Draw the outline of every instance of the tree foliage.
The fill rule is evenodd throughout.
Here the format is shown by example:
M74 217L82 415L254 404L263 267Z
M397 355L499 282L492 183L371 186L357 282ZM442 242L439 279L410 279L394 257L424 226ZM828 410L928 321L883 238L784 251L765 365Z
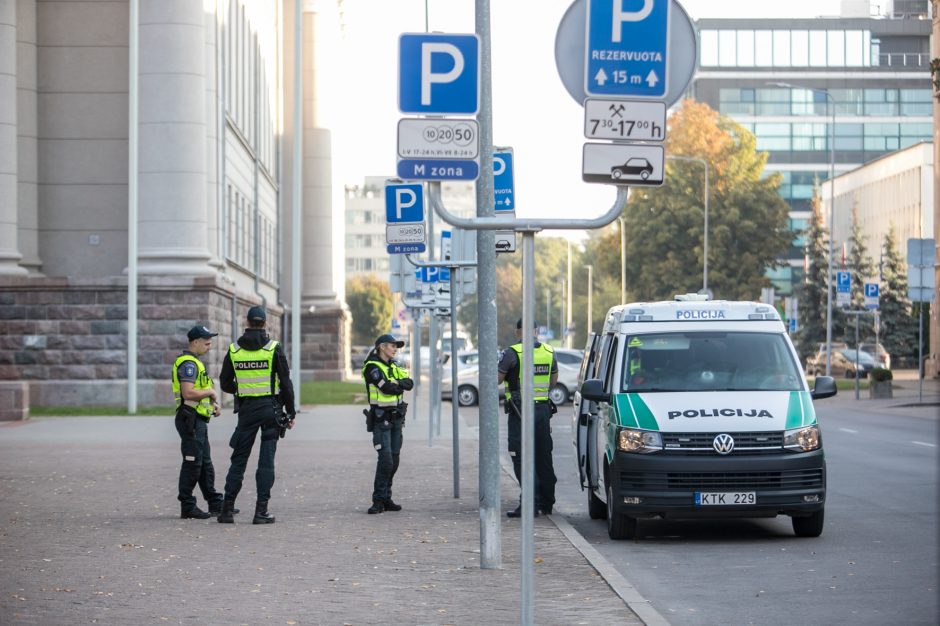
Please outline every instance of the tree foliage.
M801 361L805 363L806 358L816 352L818 344L826 341L827 294L826 287L829 283L828 250L828 233L822 216L819 188L815 187L810 206L812 213L806 235L806 253L807 269L804 282L797 288L798 304L798 328L795 338Z
M900 360L914 358L916 364L918 328L918 320L913 317L911 304L907 297L907 267L898 248L896 229L892 223L883 243L882 286L880 292L880 311L881 317L880 340L888 353L892 355L892 367Z
M848 243L847 267L851 270L851 310L865 310L864 283L874 282L875 272L874 262L868 254L867 247L858 217L857 205L852 211L851 233ZM835 316L834 325L838 327L839 332L833 331L833 336L838 336L839 340L854 346L855 341L855 315L849 316L840 313ZM874 315L858 316L858 335L860 341L874 340Z
M763 176L767 155L756 151L756 138L742 127L704 104L689 100L670 117L666 148L667 155L686 156L704 159L708 163L709 185L709 216L708 285L718 299L758 299L762 288L771 284L764 274L787 251L793 236L787 227L788 207L779 194L780 175ZM627 236L626 255L628 268L627 299L643 301L670 299L677 293L694 292L702 288L704 236L704 167L696 161L667 160L665 184L661 187L634 188L624 214ZM612 229L589 240L587 256L596 267L615 270L614 280L619 282L620 234Z
M394 312L392 296L388 283L371 274L352 277L346 281L346 300L352 315L352 340L355 345L369 345L380 335L390 331L390 323Z

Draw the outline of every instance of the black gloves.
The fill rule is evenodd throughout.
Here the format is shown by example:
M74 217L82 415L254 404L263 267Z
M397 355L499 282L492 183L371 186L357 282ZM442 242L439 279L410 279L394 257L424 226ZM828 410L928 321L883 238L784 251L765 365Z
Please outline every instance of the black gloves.
M413 389L414 385L414 381L410 378L404 378L396 381L399 387L405 391L409 391Z

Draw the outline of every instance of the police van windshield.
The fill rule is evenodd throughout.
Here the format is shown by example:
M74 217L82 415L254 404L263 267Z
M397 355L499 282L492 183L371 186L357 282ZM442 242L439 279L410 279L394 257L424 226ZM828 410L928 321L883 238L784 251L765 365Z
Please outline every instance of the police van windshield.
M737 332L678 332L627 336L624 356L622 389L627 392L726 391L803 391L800 373L783 335L771 333Z

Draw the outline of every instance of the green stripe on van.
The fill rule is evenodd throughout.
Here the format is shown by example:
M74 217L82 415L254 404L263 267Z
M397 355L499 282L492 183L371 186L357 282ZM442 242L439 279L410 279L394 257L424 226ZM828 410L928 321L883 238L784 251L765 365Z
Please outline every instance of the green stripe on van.
M816 423L815 412L809 392L797 391L790 392L785 429L791 429L811 425Z
M659 431L659 426L652 412L640 396L639 394L633 393L629 394L615 394L615 403L618 416L618 422L621 426L637 428L648 430Z

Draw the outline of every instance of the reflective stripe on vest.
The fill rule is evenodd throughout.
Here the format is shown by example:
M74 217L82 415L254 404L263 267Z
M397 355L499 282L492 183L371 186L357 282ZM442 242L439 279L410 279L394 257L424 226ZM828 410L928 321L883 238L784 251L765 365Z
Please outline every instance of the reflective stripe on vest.
M274 350L278 344L276 340L271 340L259 350L247 350L235 344L230 345L229 352L235 374L237 386L237 395L242 398L249 397L275 396L279 390L279 384L274 373L273 363L274 359Z
M367 366L371 363L379 367L386 379L391 382L409 377L408 371L402 368L395 362L387 364L379 359L377 360L369 360L364 363L361 371L365 380L365 371ZM369 396L369 404L382 407L399 406L401 399L401 394L397 395L386 394L380 389L366 380Z
M210 398L203 398L199 401L185 400L182 397L181 386L178 376L178 369L183 362L188 361L192 361L196 363L197 371L197 376L194 385L194 390L213 389L213 381L208 376L204 365L199 359L192 355L185 354L181 354L174 362L172 374L172 382L176 405L177 409L182 404L192 407L201 415L208 420L214 412L212 402Z
M542 342L534 351L534 366L533 389L535 401L547 401L551 376L551 367L553 359L553 349ZM521 390L522 364L522 343L511 345L512 350L516 352L518 361L519 381ZM507 383L505 394L507 401L511 396L511 392Z

